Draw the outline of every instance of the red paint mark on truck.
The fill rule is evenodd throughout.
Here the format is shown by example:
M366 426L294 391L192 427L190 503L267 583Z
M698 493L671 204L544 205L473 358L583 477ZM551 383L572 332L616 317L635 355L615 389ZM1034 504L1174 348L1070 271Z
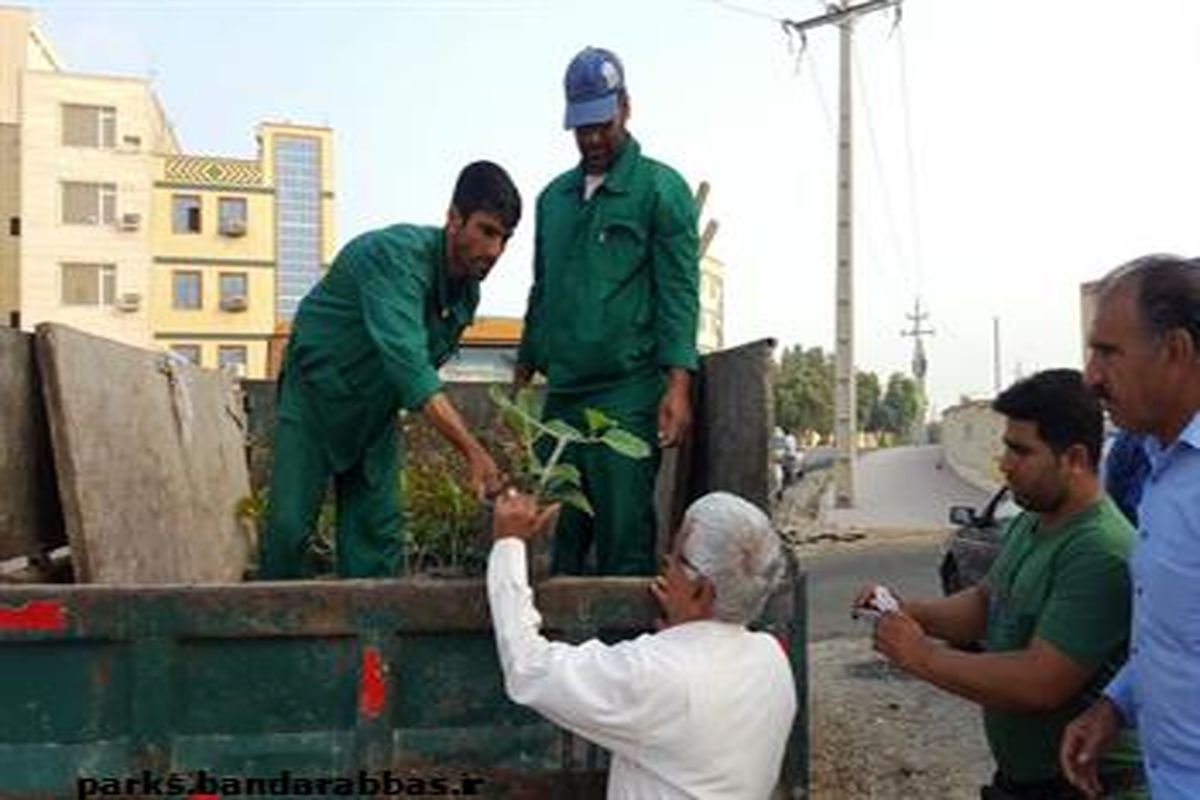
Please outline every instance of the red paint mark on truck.
M64 631L67 626L66 612L61 603L56 601L31 601L21 606L4 608L0 608L0 630L29 631Z
M377 717L382 713L386 698L386 685L384 677L382 660L378 648L374 647L365 647L363 654L359 691L359 709L364 716L372 719Z

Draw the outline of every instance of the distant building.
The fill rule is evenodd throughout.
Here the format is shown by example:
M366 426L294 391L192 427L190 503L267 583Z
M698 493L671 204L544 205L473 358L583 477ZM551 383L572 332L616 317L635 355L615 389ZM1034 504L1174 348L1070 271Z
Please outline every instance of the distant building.
M150 314L147 307L153 263L149 222L152 212L152 184L159 153L178 153L178 143L155 96L146 80L67 73L48 43L32 25L32 13L24 8L0 8L0 219L3 223L0 251L0 309L9 325L30 329L40 321L62 322L103 336L142 346L151 346Z
M523 328L522 318L498 317L480 317L464 331L458 351L440 370L440 377L446 382L498 383L511 383Z
M723 262L709 255L703 255L700 262L699 313L697 336L697 347L701 354L717 351L724 348L724 266Z
M332 132L328 129L266 122L257 128L258 158L250 160L184 155L162 157L154 185L154 280L152 288L153 334L156 342L207 367L233 366L253 378L276 374L279 349L270 347L274 337L285 337L300 300L320 278L333 256Z
M301 296L317 281L333 255L332 131L277 122L259 125L257 158L249 160L184 154L157 98L146 79L69 73L34 24L29 9L0 7L0 313L3 323L28 330L44 320L65 323L94 334L140 346L170 348L206 367L229 366L254 378L268 375L272 340L289 321Z

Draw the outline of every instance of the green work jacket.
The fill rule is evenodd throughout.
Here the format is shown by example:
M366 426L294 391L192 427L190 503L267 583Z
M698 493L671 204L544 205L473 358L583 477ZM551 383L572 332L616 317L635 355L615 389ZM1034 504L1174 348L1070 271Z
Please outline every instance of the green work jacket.
M672 168L642 155L639 144L630 136L592 199L584 201L584 173L579 166L555 178L537 198L534 273L518 360L546 375L550 393L587 393L645 380L666 367L695 368L699 284L697 214L692 194L684 179Z
M302 301L293 324L284 370L279 413L301 421L322 435L336 471L357 462L366 446L392 423L399 408L418 410L442 387L436 369L454 353L464 328L472 321L480 297L477 280L452 281L447 277L444 229L401 224L359 235L342 249L325 276Z

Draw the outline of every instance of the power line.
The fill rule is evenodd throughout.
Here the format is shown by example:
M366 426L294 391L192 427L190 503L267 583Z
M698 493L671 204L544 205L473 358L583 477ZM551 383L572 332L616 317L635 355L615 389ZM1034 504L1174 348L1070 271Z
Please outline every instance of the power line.
M823 83L820 77L815 60L807 48L802 48L797 61L797 69L802 61L807 58L809 63L807 71L811 78L826 125L831 137L837 136L833 117Z
M911 119L911 105L907 69L907 57L903 29L896 30L898 44L899 72L901 83L901 101L903 114L904 138L907 159L909 216L912 229L912 253L918 294L923 290L923 253L922 230L918 198L916 171Z
M884 169L873 120L873 115L866 89L865 82L862 78L863 70L859 59L857 45L851 47L855 69L853 77L863 108L869 143L873 158L873 163L880 185L880 190L888 234L889 234L896 262L901 265L901 271L906 260L895 217L889 186Z
M727 0L707 0L713 4L732 12L739 13L744 15L767 20L780 24L784 24L784 19L769 13L730 2Z

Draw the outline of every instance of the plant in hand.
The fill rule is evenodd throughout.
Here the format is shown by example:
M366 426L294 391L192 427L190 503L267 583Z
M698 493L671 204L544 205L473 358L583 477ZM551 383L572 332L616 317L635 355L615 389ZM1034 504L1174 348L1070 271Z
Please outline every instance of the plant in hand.
M520 490L533 495L541 506L562 502L592 516L594 512L581 488L581 474L574 465L560 462L568 446L605 446L628 458L641 459L648 457L651 452L648 444L599 410L588 408L583 412L587 430L583 431L559 419L541 421L541 404L534 390L527 387L520 390L511 399L500 386L492 386L490 394L493 402L498 406L502 420L515 439L515 450L512 454L510 480Z

